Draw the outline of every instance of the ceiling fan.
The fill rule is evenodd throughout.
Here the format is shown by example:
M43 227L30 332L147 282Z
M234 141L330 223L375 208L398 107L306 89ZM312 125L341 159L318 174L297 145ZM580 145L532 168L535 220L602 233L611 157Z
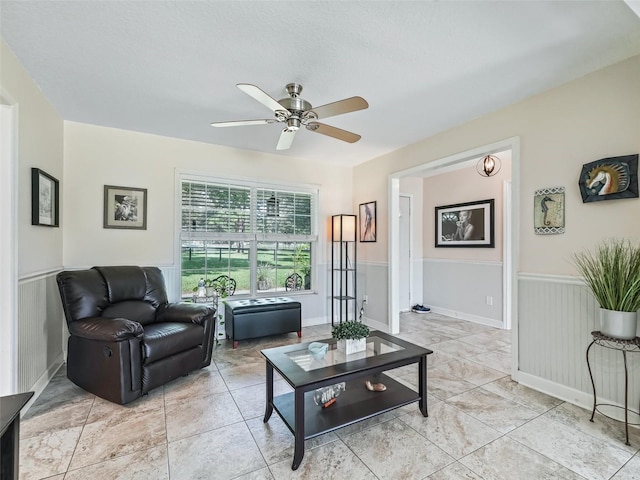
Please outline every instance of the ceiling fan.
M297 132L302 124L308 130L325 135L350 143L357 142L361 137L360 135L332 126L317 122L316 120L360 110L368 108L368 103L362 97L356 96L313 108L311 104L299 96L302 90L302 85L295 83L288 83L285 88L290 97L276 100L255 85L242 83L235 85L241 90L274 112L276 118L251 120L219 122L210 123L214 127L223 127L285 123L286 127L281 133L276 150L286 150L291 146Z

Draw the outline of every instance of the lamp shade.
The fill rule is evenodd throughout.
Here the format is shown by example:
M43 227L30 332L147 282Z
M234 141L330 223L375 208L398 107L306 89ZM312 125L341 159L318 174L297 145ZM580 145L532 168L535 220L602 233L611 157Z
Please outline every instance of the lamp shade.
M334 242L345 241L355 242L356 238L356 215L347 214L332 215L332 238Z

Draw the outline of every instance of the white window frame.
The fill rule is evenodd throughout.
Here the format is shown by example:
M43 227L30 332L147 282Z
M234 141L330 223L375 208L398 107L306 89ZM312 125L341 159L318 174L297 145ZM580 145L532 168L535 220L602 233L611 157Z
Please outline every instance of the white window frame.
M198 172L176 171L176 234L175 263L179 271L179 278L182 279L182 259L181 252L182 242L188 238L196 240L247 241L250 245L250 293L233 295L238 298L274 295L282 292L268 292L263 295L257 291L257 243L266 241L287 242L309 242L311 246L311 289L286 293L296 295L315 294L317 290L316 286L317 268L319 209L319 189L318 185L266 182L259 182L239 177L230 177L212 176ZM189 236L183 236L182 227L182 185L184 181L251 188L251 233L188 232ZM256 189L273 190L296 193L303 193L311 195L311 235L267 234L256 232L256 218L255 214L257 197L254 193Z

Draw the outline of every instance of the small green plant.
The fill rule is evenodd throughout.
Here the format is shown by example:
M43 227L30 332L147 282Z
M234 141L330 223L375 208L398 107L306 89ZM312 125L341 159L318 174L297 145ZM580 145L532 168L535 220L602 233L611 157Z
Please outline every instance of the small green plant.
M309 260L309 250L303 245L297 245L296 249L293 256L294 264L297 270L299 270L303 277L309 275L311 270Z
M272 269L271 265L270 265L266 263L260 263L257 267L257 280L260 281L264 281L269 279L271 275Z
M273 268L270 264L264 263L260 263L257 267L257 281L259 290L266 290L271 288L271 280Z
M335 326L332 330L332 336L338 340L349 339L355 340L367 337L370 332L369 327L359 321L345 321Z
M584 278L585 283L591 290L602 309L626 312L634 312L640 310L640 245L632 243L628 240L613 239L600 243L593 253L589 251L572 255L575 265Z

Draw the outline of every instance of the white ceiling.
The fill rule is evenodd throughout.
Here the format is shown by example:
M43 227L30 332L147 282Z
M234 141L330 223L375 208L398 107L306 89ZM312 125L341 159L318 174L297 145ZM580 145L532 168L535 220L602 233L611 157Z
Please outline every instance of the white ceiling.
M0 34L64 119L289 156L355 165L640 53L640 18L622 1L502 1L436 2L418 1L0 1ZM209 124L214 121L272 118L271 111L235 87L236 83L253 83L277 99L285 97L284 86L292 81L303 84L302 97L316 106L359 94L369 102L369 109L329 118L325 123L363 135L359 142L350 144L305 130L300 130L290 151L275 151L282 124L213 129Z

